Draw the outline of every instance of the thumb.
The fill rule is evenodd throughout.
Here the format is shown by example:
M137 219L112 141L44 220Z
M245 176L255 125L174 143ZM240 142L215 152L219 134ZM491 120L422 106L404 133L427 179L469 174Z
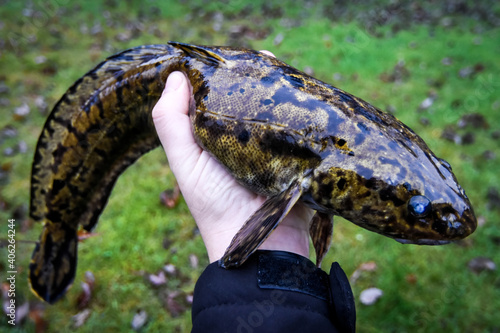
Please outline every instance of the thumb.
M184 74L180 72L173 72L168 76L164 91L161 97L153 109L152 114L153 121L159 138L166 153L171 168L175 175L183 169L187 171L194 166L189 166L189 162L194 163L201 152L201 150L195 141L192 133L190 120L188 114L191 95L191 89L188 81Z

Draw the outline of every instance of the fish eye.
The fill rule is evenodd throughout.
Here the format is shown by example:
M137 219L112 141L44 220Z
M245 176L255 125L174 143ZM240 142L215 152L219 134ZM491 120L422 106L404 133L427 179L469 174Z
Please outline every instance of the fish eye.
M419 218L427 216L430 213L431 209L431 201L427 198L424 196L418 195L411 198L408 203L408 210L410 213L412 215Z

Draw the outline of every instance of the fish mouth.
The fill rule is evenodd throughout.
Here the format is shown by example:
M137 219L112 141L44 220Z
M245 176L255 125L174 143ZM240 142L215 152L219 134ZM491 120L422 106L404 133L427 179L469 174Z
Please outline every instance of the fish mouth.
M394 239L397 241L403 244L407 244L426 245L443 245L448 244L452 241L444 240L424 239L413 240L405 239Z

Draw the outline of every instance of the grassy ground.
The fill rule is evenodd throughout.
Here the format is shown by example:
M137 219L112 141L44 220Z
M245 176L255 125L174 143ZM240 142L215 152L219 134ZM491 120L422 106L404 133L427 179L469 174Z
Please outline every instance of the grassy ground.
M162 151L154 151L129 168L118 182L93 237L80 244L78 273L73 287L62 301L53 306L42 305L30 292L26 280L30 255L41 228L27 220L30 167L35 144L47 113L72 82L106 56L131 46L175 40L192 43L242 45L271 50L280 58L293 65L393 113L423 137L437 155L448 161L469 196L482 223L474 235L459 244L437 247L403 246L387 238L365 231L342 219L337 218L333 246L324 263L338 261L349 276L362 264L373 261L377 265L375 271L364 271L352 286L357 299L364 288L377 287L384 291L382 298L372 307L357 303L358 332L498 332L500 328L500 277L498 270L475 273L468 268L469 261L479 256L488 258L500 266L500 215L498 193L500 186L498 167L500 160L500 62L499 5L494 2L430 2L426 4L386 1L331 5L329 1L279 2L255 0L219 3L204 1L105 1L35 0L0 3L0 239L6 239L8 218L16 218L16 263L17 267L16 300L18 306L29 302L30 310L23 322L11 328L4 315L0 320L0 330L61 332L75 329L74 315L83 312L77 305L86 271L92 271L96 281L87 310L88 317L77 330L83 332L129 331L135 314L142 310L149 316L143 331L186 332L190 330L190 313L184 297L192 292L196 279L208 263L202 242L183 200L174 210L168 210L159 204L159 192L175 184ZM155 287L150 283L149 276L160 272L166 264L175 265L177 272L167 276L168 283ZM464 115L479 114L485 119L462 128L457 124ZM0 269L2 284L8 267L6 247L0 249ZM427 109L419 106L428 98L434 102Z

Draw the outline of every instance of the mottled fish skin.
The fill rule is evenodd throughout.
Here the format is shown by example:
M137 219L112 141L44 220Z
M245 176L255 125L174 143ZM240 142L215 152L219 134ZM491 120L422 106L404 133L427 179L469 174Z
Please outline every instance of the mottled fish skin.
M32 169L30 214L33 219L43 222L44 226L40 240L32 256L29 279L32 290L47 302L52 303L58 300L73 281L76 269L77 230L81 226L89 232L94 227L118 176L138 158L159 144L150 113L161 94L168 74L179 66L180 51L168 45L156 45L136 48L122 52L107 59L76 82L57 103L45 124L37 144Z
M76 267L76 232L80 226L89 231L94 227L119 174L139 157L159 144L151 119L151 110L161 95L167 76L178 69L187 75L194 90L190 113L195 138L200 146L221 162L242 185L257 193L271 197L278 196L295 184L301 184L300 199L319 213L312 232L315 247L325 255L330 237L331 224L333 215L339 215L365 228L403 242L433 244L464 238L476 229L476 220L470 203L447 163L434 155L421 138L394 117L343 91L311 77L274 58L255 51L241 48L195 46L178 43L163 45L149 45L128 50L109 58L76 82L55 106L44 127L36 149L32 172L31 217L44 223L44 228L30 265L30 284L35 293L48 302L53 302L62 297L74 278ZM245 261L245 256L236 256L238 265Z

